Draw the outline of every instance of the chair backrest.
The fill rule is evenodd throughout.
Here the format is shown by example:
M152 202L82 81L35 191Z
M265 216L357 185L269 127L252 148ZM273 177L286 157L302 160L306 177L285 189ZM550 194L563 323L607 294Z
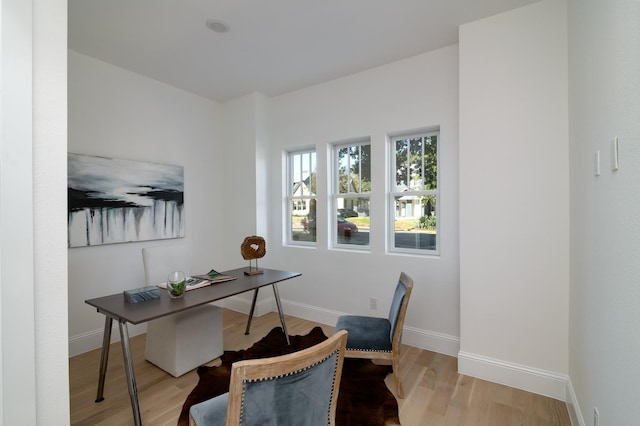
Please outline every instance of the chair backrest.
M388 319L391 324L390 337L392 344L392 348L396 348L400 343L404 321L409 300L413 286L413 279L403 272L400 275L395 291L390 309Z
M341 331L322 342L310 348L290 354L271 358L240 361L233 364L231 374L226 426L283 425L290 424L314 426L324 424L335 425L335 416L347 335L347 331Z
M167 245L148 247L142 249L142 253L146 285L155 285L167 281L167 276L174 271L182 271L187 275L190 273L189 268L189 261L187 253L186 245L182 244L175 244L171 245Z

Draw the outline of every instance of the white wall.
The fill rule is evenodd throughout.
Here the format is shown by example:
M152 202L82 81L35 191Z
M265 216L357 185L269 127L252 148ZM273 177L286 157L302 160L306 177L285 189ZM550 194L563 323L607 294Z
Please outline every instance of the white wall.
M69 424L68 392L67 309L66 202L66 0L2 0L0 8L1 21L0 124L0 186L0 260L2 347L0 376L1 382L0 423L6 425Z
M67 0L34 0L35 41L34 46L34 122L33 143L34 246L36 349L36 364L37 408L36 415L38 424L65 425L69 415L68 396L68 348L65 344L67 336L67 265L65 217L67 209L66 198L67 85L67 58L66 54L67 36ZM18 414L18 423L25 424L23 412Z
M28 412L24 419L27 424L35 424L36 399L35 372L35 315L34 296L35 292L33 214L34 207L33 192L33 100L34 95L33 86L32 66L35 54L33 50L34 29L32 19L33 2L2 1L1 38L2 67L1 76L2 98L0 172L0 236L0 261L1 332L2 390L2 415L0 423L18 419L18 413L23 410ZM8 285L22 281L24 285ZM14 404L21 406L16 411ZM9 185L15 179L16 185Z
M224 104L224 160L225 192L225 211L232 226L225 227L224 240L234 244L226 254L229 262L240 268L249 264L239 254L244 237L258 233L267 239L266 230L263 225L257 230L258 221L264 222L267 213L265 204L267 173L264 163L265 151L268 151L267 140L264 129L265 97L257 92L230 101Z
M579 414L580 424L592 425L594 407L598 407L601 425L624 425L637 424L640 414L640 406L637 402L637 385L640 381L640 261L640 195L640 79L640 2L625 0L569 0L569 48L571 181L571 268L570 377L575 392L572 397ZM611 139L619 137L620 169L614 172L611 168ZM601 176L594 175L594 155L599 149L601 157Z
M459 356L459 372L563 399L568 368L569 218L566 5L564 1L546 0L520 9L464 25L460 29L460 270L461 350Z
M144 285L141 248L152 245L186 243L190 250L192 271L206 272L212 267L224 269L234 266L223 255L227 245L221 237L226 226L224 212L231 201L226 195L232 180L222 172L225 162L221 144L221 105L69 50L69 152L159 163L183 165L185 178L186 235L184 239L162 240L69 249L69 331L71 355L100 346L104 317L85 304L83 300L119 292ZM131 328L131 335L144 331L142 326Z
M267 242L267 255L258 261L259 268L268 266L271 249L271 239L267 224L269 208L268 167L267 161L269 152L267 128L267 97L258 93L252 93L224 103L223 112L224 134L222 147L224 162L223 168L224 196L224 225L220 239L225 242L226 249L221 253L223 262L231 268L248 266L248 261L244 260L240 254L240 246L246 237L252 235L261 235ZM224 300L221 304L229 308L244 312L249 312L253 293L248 293ZM254 314L259 316L272 310L273 293L263 289L260 293Z
M350 76L272 98L269 107L269 135L271 151L270 239L267 243L270 266L302 272L302 277L279 287L287 313L332 324L340 312L383 316L387 314L393 289L401 271L405 271L414 278L415 284L406 320L405 343L453 354L457 353L459 330L458 256L458 77L458 46L451 46ZM327 235L319 234L317 248L284 246L283 219L285 215L283 195L285 172L283 158L285 151L315 145L318 165L318 211L328 211L326 182L328 168L327 161L329 144L356 137L370 137L372 146L371 251L367 252L328 249ZM386 254L384 245L386 208L385 201L387 160L386 137L389 133L440 125L441 172L441 208L439 220L441 240L441 257L410 256ZM379 302L378 311L369 310L369 297L376 297ZM318 214L319 228L326 218Z

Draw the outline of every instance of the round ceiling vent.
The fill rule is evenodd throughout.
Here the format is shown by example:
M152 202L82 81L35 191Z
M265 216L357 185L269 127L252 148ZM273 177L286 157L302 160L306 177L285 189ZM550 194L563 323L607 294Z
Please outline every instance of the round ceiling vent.
M220 33L225 33L229 31L230 29L230 25L225 22L221 20L215 19L208 19L205 23L206 27L215 32Z

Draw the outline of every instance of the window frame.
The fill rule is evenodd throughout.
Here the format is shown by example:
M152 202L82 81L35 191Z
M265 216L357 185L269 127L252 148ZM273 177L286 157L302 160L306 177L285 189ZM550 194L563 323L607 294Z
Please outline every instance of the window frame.
M362 137L342 141L331 144L331 174L332 180L329 187L331 188L330 201L330 217L329 222L330 242L330 246L335 249L343 249L361 251L371 251L371 231L369 231L369 240L367 244L358 244L340 243L338 236L337 216L338 204L338 199L343 198L359 198L368 200L369 212L371 209L371 189L367 192L362 192L362 181L359 182L359 192L354 192L350 191L351 184L347 183L347 192L340 192L340 161L339 150L346 148L357 147L360 151L362 146L369 146L369 156L371 157L373 151L370 137ZM372 181L373 165L370 157L369 162L369 176ZM360 171L359 176L363 175ZM351 181L349 177L347 182Z
M317 152L315 147L306 147L285 152L286 162L286 181L285 204L284 208L285 212L284 230L286 245L316 247L317 245L317 232L314 241L306 241L293 238L293 214L295 209L293 207L295 203L299 202L311 209L312 201L314 201L316 206L316 218L317 216L317 201L318 197L317 190L318 159ZM295 195L294 186L297 182L294 182L295 175L294 166L295 157L301 157L301 164L299 172L301 176L300 183L303 183L302 174L304 169L302 163L302 158L305 154L309 155L309 164L310 170L313 166L315 171L309 171L309 178L315 174L316 178L316 193L311 193L311 185L309 188L309 194Z
M439 127L432 127L404 132L400 132L388 135L389 171L387 175L388 180L387 203L387 252L397 254L409 254L423 256L439 256L441 247L441 232L442 227L440 211L441 207L441 172L440 168L441 158L441 133ZM396 214L396 197L416 196L417 197L429 196L431 195L435 196L436 203L435 210L436 224L435 241L435 249L396 247L396 232L395 228ZM436 136L436 189L424 190L413 190L408 187L407 190L399 191L397 187L396 175L397 171L396 162L396 142L400 140L409 140L420 137L421 138L433 137ZM425 175L424 170L424 162L423 160L422 171L423 180Z

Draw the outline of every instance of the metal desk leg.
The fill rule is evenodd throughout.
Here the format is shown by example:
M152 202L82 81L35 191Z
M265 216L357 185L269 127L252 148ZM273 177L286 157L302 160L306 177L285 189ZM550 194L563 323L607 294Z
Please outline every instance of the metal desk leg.
M105 316L105 325L103 335L103 343L102 347L101 356L99 378L97 394L95 402L100 402L104 400L103 393L106 373L108 362L109 353L110 347L110 342L112 326L112 318L108 316Z
M255 288L252 303L250 310L249 316L245 332L245 336L249 334L252 318L254 314L255 307L258 295L259 288Z
M138 402L137 391L133 367L133 362L131 354L127 323L123 321L119 321L119 325L122 350L123 352L124 364L128 385L134 420L136 426L142 426L140 411Z
M290 345L289 335L287 330L283 312L280 300L279 294L277 289L277 285L274 283L272 285L276 302L281 322L284 334L285 334L287 345Z

